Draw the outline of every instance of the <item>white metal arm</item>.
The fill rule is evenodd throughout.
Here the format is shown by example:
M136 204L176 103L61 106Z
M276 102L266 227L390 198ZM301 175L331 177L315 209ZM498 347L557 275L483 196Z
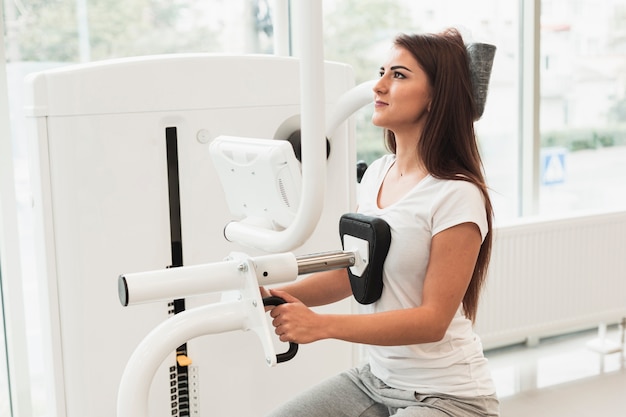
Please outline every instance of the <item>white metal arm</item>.
M371 80L360 84L341 95L337 102L327 114L326 123L326 137L332 137L337 128L356 111L368 104L373 102L373 88L378 80Z
M118 393L117 410L117 417L148 417L148 408L149 392L156 371L161 363L179 346L189 340L205 334L217 333L246 328L246 317L244 301L236 303L213 304L185 311L174 316L155 328L141 343L134 352L128 362L121 380Z
M324 123L325 118L324 105L325 104L323 43L321 38L322 28L322 1L301 1L295 6L298 33L303 52L300 63L302 156L302 186L301 201L295 219L289 227L281 231L270 230L238 222L232 222L227 225L224 232L227 239L251 247L270 252L280 252L292 250L302 245L314 230L320 217L324 202L324 192L326 184L326 147Z
M234 222L228 224L225 230L225 235L229 240L242 243L253 247L271 252L293 249L292 244L299 245L300 239L308 236L301 236L301 232L296 236L288 237L283 241L270 237L274 236L278 237L285 233L289 230L295 232L294 228L295 221L286 231L278 232L251 225ZM326 137L332 137L339 126L355 112L373 101L372 90L377 80L371 80L358 85L340 96L337 102L327 114L326 121ZM315 227L315 222L306 219L307 214L302 212L302 205L315 203L305 197L311 196L307 190L311 189L311 183L303 184L301 208L298 213L300 223L308 222L309 226ZM303 181L312 180L316 176L303 172ZM324 185L318 175L316 179L315 189ZM303 170L312 163L306 159L303 164ZM274 240L273 244L267 245L267 239ZM308 140L302 139L303 149ZM303 150L303 160L305 155L311 151ZM325 164L316 168L324 170ZM313 232L311 228L307 233ZM323 190L320 191L323 197ZM316 215L311 212L311 216Z
M118 282L120 300L123 306L127 306L142 303L176 299L191 296L235 290L241 290L251 285L258 290L258 285L267 285L291 281L298 276L297 258L291 253L273 254L250 258L240 253L233 253L225 261L205 264L120 275ZM255 272L254 277L248 276L249 271ZM254 283L245 282L254 278Z

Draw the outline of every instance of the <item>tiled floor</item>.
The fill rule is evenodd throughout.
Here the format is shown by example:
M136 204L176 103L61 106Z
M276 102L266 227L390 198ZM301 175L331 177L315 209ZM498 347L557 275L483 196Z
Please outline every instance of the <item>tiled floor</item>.
M595 330L543 340L535 347L517 346L504 348L485 352L489 359L501 404L501 417L626 417L626 365L624 351L614 353L602 354L589 348L587 343L598 336ZM616 346L620 343L621 334L617 326L610 326L606 334L607 339Z

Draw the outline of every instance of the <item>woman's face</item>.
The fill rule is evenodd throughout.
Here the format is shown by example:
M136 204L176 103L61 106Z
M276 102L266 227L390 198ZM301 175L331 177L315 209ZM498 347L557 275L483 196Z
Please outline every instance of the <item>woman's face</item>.
M419 133L425 122L432 96L431 88L426 74L413 56L405 48L394 46L391 50L387 61L380 69L380 79L373 88L375 95L375 109L372 118L373 124L393 131L397 136L405 133Z

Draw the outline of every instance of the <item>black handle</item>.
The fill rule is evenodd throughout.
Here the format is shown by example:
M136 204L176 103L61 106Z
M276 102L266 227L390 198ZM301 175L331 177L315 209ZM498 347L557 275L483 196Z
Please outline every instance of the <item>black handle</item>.
M298 350L298 344L293 342L289 342L289 348L287 352L280 354L276 354L277 363L285 362L293 358L296 354ZM285 299L275 296L271 296L269 297L263 298L263 302L264 306L275 306L286 303Z

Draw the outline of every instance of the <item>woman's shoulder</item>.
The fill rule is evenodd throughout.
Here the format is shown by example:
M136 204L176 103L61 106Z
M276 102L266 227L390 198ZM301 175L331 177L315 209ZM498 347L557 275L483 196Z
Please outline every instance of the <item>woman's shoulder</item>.
M438 232L454 225L464 222L471 222L475 223L479 226L483 240L488 232L488 227L487 214L485 204L485 199L479 186L468 180L464 179L440 179L436 181L440 184L433 197L431 209L437 225L433 227L434 232Z
M433 178L436 185L442 192L450 192L468 194L482 195L481 191L478 185L469 180L467 177L460 177L456 179L445 179Z

